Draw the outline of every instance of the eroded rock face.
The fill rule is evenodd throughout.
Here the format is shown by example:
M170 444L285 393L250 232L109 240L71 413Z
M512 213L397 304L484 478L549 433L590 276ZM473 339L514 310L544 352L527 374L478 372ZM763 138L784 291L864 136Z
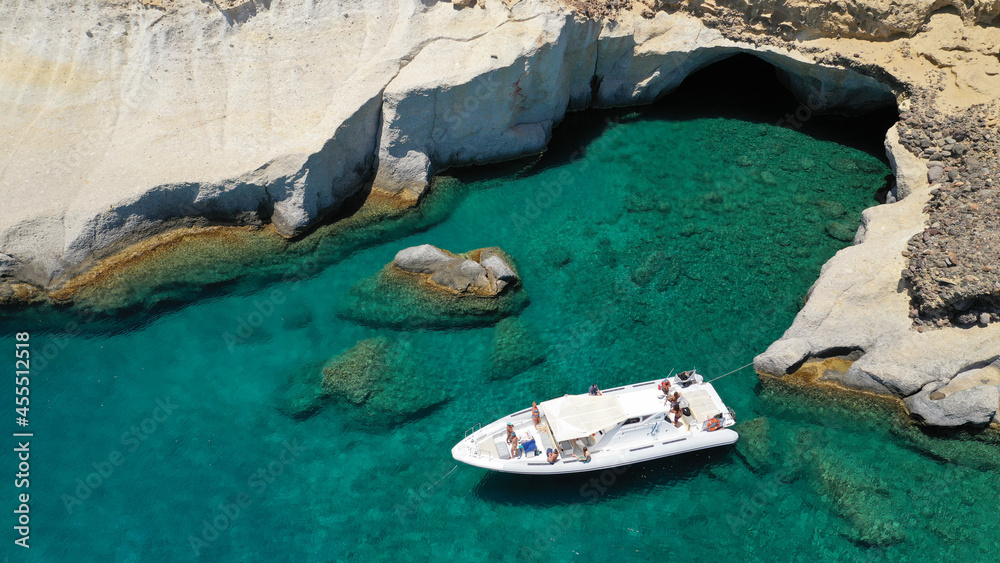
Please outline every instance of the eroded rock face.
M959 386L972 366L993 363L1000 355L1000 326L993 324L965 329L948 327L920 332L912 325L910 293L898 271L906 268L907 258L904 254L911 237L925 229L924 207L931 196L931 186L927 180L925 163L900 145L897 129L889 130L886 144L896 172L899 194L907 194L898 202L865 210L855 245L840 251L823 268L807 302L783 337L754 359L757 371L780 376L794 371L806 360L838 349L858 351L861 355L844 374L832 370L826 378L845 386L904 398L909 410L926 424L950 426L988 423L998 409L995 384L987 382L972 388ZM930 394L951 388L963 390L939 399L932 399Z
M993 0L964 1L960 0L909 0L905 2L890 0L861 0L830 2L817 2L806 0L651 0L646 4L656 9L678 6L722 17L738 18L757 30L790 36L807 31L833 36L855 37L866 39L884 39L899 35L913 36L925 24L936 11L946 7L957 11L967 24L991 24L1000 13L1000 2Z
M982 385L971 387L937 398L935 394L943 382L930 382L920 391L906 398L904 402L911 414L926 424L943 427L969 425L984 426L993 420L1000 404L1000 389L995 385Z
M0 24L7 46L0 54L0 86L19 95L4 98L0 127L19 141L0 146L7 164L0 178L0 191L9 203L0 217L0 249L20 265L7 274L45 288L54 288L98 259L136 240L174 225L200 223L272 224L281 235L297 236L367 185L407 206L417 201L432 174L446 167L503 160L543 151L554 127L569 110L651 102L674 89L688 73L738 52L754 52L781 68L801 95L823 92L810 112L845 107L859 100L893 102L893 92L878 80L831 65L818 65L816 57L780 46L758 45L726 37L689 15L660 13L647 21L636 10L622 12L614 23L583 18L554 0L484 3L472 8L410 0L386 6L353 0L336 2L237 0L124 3L57 0L55 4L21 3ZM66 40L46 41L54 32Z
M393 3L238 0L55 1L19 3L0 19L0 89L0 131L17 142L0 143L0 191L6 202L0 221L0 299L18 298L55 288L104 255L174 225L270 223L283 236L299 235L351 196L369 187L404 206L417 202L431 175L447 167L495 161L540 152L567 110L649 103L672 91L689 73L736 53L748 52L772 63L802 104L785 125L823 111L855 112L909 97L920 111L909 114L903 145L892 130L886 143L898 180L889 205L867 210L854 242L826 265L809 301L783 339L758 358L757 369L781 375L810 357L841 347L865 352L838 381L845 385L906 397L998 356L1000 339L992 277L935 279L935 270L975 271L990 254L926 240L927 259L907 261L907 241L950 233L944 219L973 222L996 199L957 183L982 174L984 150L953 128L934 138L940 115L994 100L1000 88L999 29L988 25L1000 14L1000 2L849 0L834 2L724 0L614 3L573 0L583 13L616 18L613 22L586 18L554 0L489 1L459 10L464 3L405 0ZM356 293L381 304L362 321L401 326L453 310L452 304L413 297L417 313L403 312L376 291L399 289L387 273ZM489 257L476 257L477 266L453 261L435 283L459 294L482 290L482 267L491 291L509 282ZM493 323L525 304L502 299L463 302L477 304L451 320L461 323ZM914 316L970 328L915 331L904 270L910 270L922 296ZM928 224L923 208L930 200L945 229ZM991 232L961 239L974 244L996 234ZM943 187L931 201L928 177ZM915 128L928 131L929 139L909 135Z
M430 244L425 244L400 250L394 258L394 265L401 269L416 273L432 274L445 265L456 259L455 255L446 252Z

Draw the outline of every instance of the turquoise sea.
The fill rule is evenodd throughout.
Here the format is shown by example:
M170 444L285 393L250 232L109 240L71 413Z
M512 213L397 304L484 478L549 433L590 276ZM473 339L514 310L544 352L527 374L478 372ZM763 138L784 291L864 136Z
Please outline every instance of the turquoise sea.
M11 561L647 561L651 560L992 561L1000 547L996 526L998 446L982 435L931 435L909 424L889 402L764 381L748 369L715 382L739 419L739 445L602 473L544 479L501 475L454 463L449 450L468 428L557 395L652 378L695 366L710 378L747 363L788 328L823 263L848 242L891 171L878 150L894 115L811 119L799 130L774 124L797 105L771 80L740 96L718 87L738 81L746 62L713 68L654 107L572 116L560 126L546 155L509 164L447 172L413 215L365 233L371 238L322 263L315 275L252 281L152 310L134 306L79 330L74 309L7 311L0 324L11 353L17 332L29 331L32 349L30 511L30 550L14 546L15 473L14 438L6 438L0 469L4 470L5 555ZM516 260L528 302L518 314L468 328L420 321L387 328L377 322L384 309L358 310L357 291L403 248L426 242L457 252L498 244ZM333 398L310 412L296 408L302 396L319 390L321 366L358 343L372 338L388 351L376 368L388 378L366 404ZM0 413L14 430L12 400L4 400ZM411 314L414 305L401 296L396 314ZM374 403L402 411L380 417Z

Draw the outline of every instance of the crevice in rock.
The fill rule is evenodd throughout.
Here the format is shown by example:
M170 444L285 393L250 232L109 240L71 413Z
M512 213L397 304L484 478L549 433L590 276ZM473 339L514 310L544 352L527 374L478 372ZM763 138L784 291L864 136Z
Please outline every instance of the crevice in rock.
M821 350L814 354L812 358L819 359L838 358L853 362L858 360L866 353L861 347L853 346L846 346L842 347L832 347Z

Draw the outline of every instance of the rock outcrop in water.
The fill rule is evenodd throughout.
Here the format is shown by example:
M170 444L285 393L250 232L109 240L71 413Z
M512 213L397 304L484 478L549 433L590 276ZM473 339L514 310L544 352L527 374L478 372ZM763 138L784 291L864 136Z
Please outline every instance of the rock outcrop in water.
M439 288L457 295L495 297L504 291L508 286L517 284L518 276L501 250L497 248L484 248L469 252L466 257L458 256L428 244L407 248L397 253L393 262L395 268L415 275L431 287Z
M392 262L377 274L356 284L349 292L349 298L340 311L341 316L367 326L397 328L447 328L491 325L506 317L518 314L528 303L527 294L521 286L512 261L500 248L492 247L475 250L459 255L426 244L401 250Z
M792 128L819 111L857 112L899 102L905 125L888 133L887 148L899 182L887 205L868 210L854 242L826 265L806 305L786 335L757 359L757 370L781 375L810 359L849 354L859 359L831 382L901 397L927 422L979 423L992 394L984 383L939 400L936 393L969 372L1000 361L994 253L995 221L981 221L996 204L989 181L998 170L989 135L1000 85L998 2L854 0L831 3L743 0L615 2L571 0L578 12L552 0L393 3L232 0L123 3L101 0L20 3L1 21L0 82L5 92L0 128L11 142L1 144L0 191L8 202L0 221L0 299L40 297L136 241L177 226L267 224L286 237L300 235L353 195L367 191L403 206L417 202L432 174L451 166L497 161L539 152L568 110L652 102L676 87L689 73L738 52L751 53L773 64L803 105L781 121ZM397 313L391 292L413 290L383 275L355 294L378 303L375 316L354 309L353 318L403 327L421 316ZM505 291L490 307L457 317L457 322L493 322L524 305L504 300L524 293ZM424 303L415 310L442 312L441 303ZM844 229L832 224L831 236L847 238ZM961 393L975 395L976 401L956 400Z

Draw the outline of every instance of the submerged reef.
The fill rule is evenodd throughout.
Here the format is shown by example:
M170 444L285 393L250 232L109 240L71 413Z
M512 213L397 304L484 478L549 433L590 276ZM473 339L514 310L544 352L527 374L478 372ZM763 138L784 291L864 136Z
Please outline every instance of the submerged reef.
M324 365L318 375L313 369L293 378L280 408L287 416L302 420L318 414L326 405L337 404L355 423L376 428L398 424L422 417L451 399L442 387L426 378L416 364L397 344L385 337L373 337L359 342Z
M489 362L489 372L491 380L505 380L520 374L545 361L545 346L536 335L520 318L505 318L496 325Z

